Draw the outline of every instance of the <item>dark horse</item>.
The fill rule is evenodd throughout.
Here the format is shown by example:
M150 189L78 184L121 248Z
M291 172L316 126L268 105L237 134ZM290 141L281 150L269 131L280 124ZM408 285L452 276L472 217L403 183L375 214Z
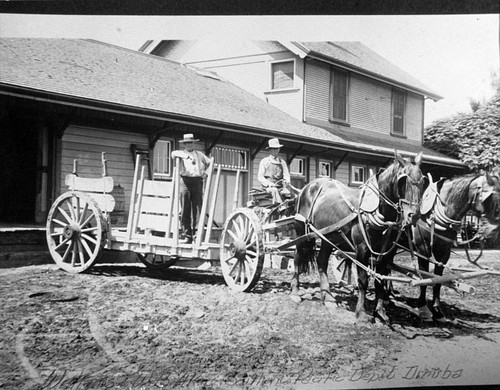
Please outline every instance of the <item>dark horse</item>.
M319 253L315 256L315 237L296 242L295 269L291 285L293 294L297 294L299 287L299 274L307 271L316 258L319 273L322 298L327 299L330 292L330 286L327 276L328 261L334 245L346 252L355 252L355 259L365 266L369 266L372 249L376 255L389 250L397 235L398 231L418 219L419 205L423 193L425 180L420 169L422 158L421 152L416 157L414 163L404 159L399 153L395 151L395 160L391 165L369 180L372 198L372 215L377 222L373 224L364 218L369 214L360 214L360 197L366 193L364 189L349 187L335 180L327 179L315 179L304 187L298 197L295 229L298 237L309 233L309 228L320 229L335 226L335 230L325 233L322 238ZM367 270L358 266L358 278L359 294L356 310L356 322L364 322L373 321L372 317L367 315L365 304L365 295L369 282ZM380 280L375 281L377 304L375 314L387 322L388 320L383 303L384 297L384 287ZM376 266L376 272L382 275L389 274L383 255ZM388 228L392 223L393 229Z
M492 172L478 175L468 175L431 183L424 194L421 210L421 218L413 229L414 240L419 253L429 259L432 254L437 262L445 265L450 257L451 248L461 227L462 218L470 211L482 218L485 238L493 237L497 241L500 228L500 168L495 168ZM421 286L418 302L420 318L425 321L435 320L445 323L446 319L441 309L440 295L441 285L436 283L433 288L433 298L430 311L427 305L426 296L426 286ZM429 261L419 258L419 268L424 271L429 271ZM441 276L444 270L443 266L435 265L434 274Z

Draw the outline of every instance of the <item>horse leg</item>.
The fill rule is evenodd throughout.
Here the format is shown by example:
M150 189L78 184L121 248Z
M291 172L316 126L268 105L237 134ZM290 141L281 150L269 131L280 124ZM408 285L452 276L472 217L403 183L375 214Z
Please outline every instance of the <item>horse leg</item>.
M441 288L441 284L436 284L433 288L432 310L433 320L440 322L446 322L447 320L441 308L440 294ZM445 265L446 265L448 261L450 256L451 246L448 244L444 244L440 242L434 245L433 251L435 259ZM434 275L442 276L444 269L444 267L436 265L434 271Z
M432 313L427 304L426 294L427 286L420 286L420 293L417 302L419 317L422 321L427 322L432 322ZM418 226L414 231L415 246L418 253L428 258L429 258L431 254L427 244L428 240L424 239L423 232L419 231ZM429 270L429 260L423 259L418 257L419 270L426 272L430 271Z
M302 263L304 261L305 251L305 243L304 242L296 244L296 249L294 255L294 270L291 282L291 293L298 296L299 290L299 277L301 272L303 268ZM294 220L294 227L297 237L303 236L305 233L305 225L302 221Z
M356 307L356 323L360 324L364 324L373 322L373 317L368 314L366 308L366 291L367 293L369 279L368 274L363 268L357 266L358 280L358 299ZM365 265L367 264L368 253L365 244L358 244L356 252L356 257L358 261Z
M389 296L390 292L389 288L391 282L385 281L380 281L375 279L376 307L374 313L375 318L379 318L383 322L387 324L391 324L389 318L386 313L385 307L389 304L390 300ZM383 257L380 261L376 268L378 274L386 276L390 274L390 270L388 266L389 263L392 262L395 255L395 250Z
M299 272L300 264L299 245L297 245L297 248L294 255L294 270L290 284L291 286L291 293L295 295L298 295L299 291Z
M323 241L321 244L320 250L318 254L317 261L319 276L321 296L323 303L331 296L330 290L330 286L327 274L329 258L333 248Z

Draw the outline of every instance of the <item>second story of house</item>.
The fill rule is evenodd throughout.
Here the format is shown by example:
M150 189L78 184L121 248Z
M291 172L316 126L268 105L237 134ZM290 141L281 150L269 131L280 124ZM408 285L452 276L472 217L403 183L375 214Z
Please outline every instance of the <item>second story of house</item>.
M303 122L329 130L348 141L389 143L396 140L421 145L424 122L425 99L438 100L442 98L410 75L359 42L300 42L267 41L147 41L140 50L196 68L214 72Z

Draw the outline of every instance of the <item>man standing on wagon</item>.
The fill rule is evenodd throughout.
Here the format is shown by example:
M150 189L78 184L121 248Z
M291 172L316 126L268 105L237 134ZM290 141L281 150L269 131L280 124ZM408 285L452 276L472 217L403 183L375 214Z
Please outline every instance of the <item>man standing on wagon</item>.
M200 140L194 138L194 134L184 134L183 139L179 141L183 146L185 150L172 152L172 157L178 157L182 159L181 164L179 164L180 184L179 190L182 210L181 217L181 227L187 243L192 243L201 209L203 200L203 182L207 175L206 171L212 160L201 152L194 149L194 143Z
M287 187L290 182L290 174L285 161L279 157L279 153L282 146L277 138L269 139L267 148L270 152L270 155L262 160L259 165L258 180L262 185L266 191L272 194L274 203L282 203L283 201L281 195L289 194Z

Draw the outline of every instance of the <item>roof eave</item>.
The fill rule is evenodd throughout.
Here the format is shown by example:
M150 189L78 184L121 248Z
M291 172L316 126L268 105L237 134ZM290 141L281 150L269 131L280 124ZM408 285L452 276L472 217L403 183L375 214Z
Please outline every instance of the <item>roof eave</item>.
M226 130L244 133L250 131L263 136L276 136L276 130L213 120L192 116L169 112L149 109L85 98L77 97L8 84L0 83L0 94L76 107L91 109L96 109L119 114L140 116L146 118L201 126L221 130ZM347 141L343 142L327 141L315 141L311 139L306 139L302 136L284 133L280 131L280 136L283 140L301 143L312 146L329 147L344 151L357 152L373 155L392 157L394 149L373 146ZM463 168L464 164L457 160L435 156L425 156L426 160L435 162L446 166ZM402 151L409 156L413 156L417 153Z
M378 74L356 66L344 62L317 52L310 51L307 56L314 59L332 64L343 68L347 70L351 70L355 72L369 77L410 91L424 96L432 99L436 101L443 99L443 97L431 91L421 89L384 76Z

